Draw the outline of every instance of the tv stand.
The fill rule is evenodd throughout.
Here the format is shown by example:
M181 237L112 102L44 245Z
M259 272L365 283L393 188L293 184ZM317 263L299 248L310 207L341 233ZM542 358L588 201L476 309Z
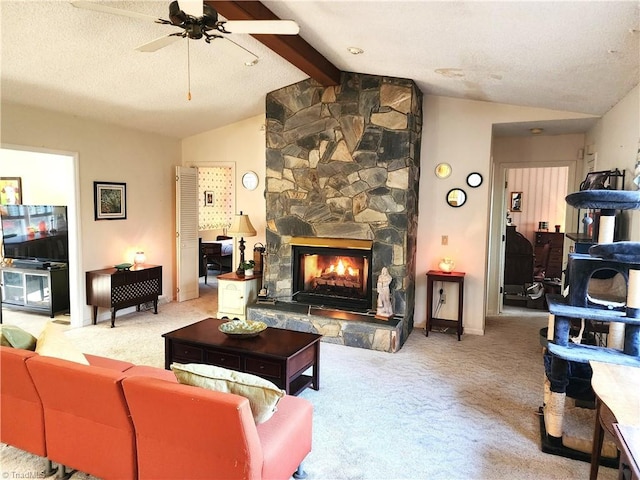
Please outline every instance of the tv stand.
M68 311L70 303L69 298L69 277L67 264L56 263L56 268L38 268L35 262L42 265L47 262L40 262L36 260L27 260L27 268L20 263L7 266L0 266L0 281L2 285L2 305L14 308L22 309L40 313L48 313L52 319L56 313Z

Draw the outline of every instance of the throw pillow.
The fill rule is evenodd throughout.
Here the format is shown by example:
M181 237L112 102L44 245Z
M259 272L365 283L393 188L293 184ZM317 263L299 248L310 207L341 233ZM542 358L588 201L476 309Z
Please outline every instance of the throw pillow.
M35 352L43 356L47 356L59 358L78 363L89 365L89 363L84 355L64 334L61 328L51 322L47 322L44 329L38 337Z
M278 401L285 395L285 391L280 389L271 382L255 375L235 371L211 365L197 364L186 364L172 363L171 368L180 383L222 392L237 394L248 398L254 419L256 424L266 422L275 412Z
M13 325L0 325L0 345L29 350L35 350L36 344L36 338L28 332L17 326Z

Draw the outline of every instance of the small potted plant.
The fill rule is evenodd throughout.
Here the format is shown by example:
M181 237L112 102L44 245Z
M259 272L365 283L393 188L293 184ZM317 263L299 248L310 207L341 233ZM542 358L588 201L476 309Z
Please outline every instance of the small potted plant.
M244 270L245 277L246 276L253 276L254 274L255 261L253 260L247 260L240 265L242 270Z

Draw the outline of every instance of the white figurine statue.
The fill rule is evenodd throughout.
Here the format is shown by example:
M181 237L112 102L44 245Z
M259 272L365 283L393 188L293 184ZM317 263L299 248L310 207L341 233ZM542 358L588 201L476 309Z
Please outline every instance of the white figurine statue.
M390 294L390 285L392 278L386 267L383 267L378 278L377 287L378 296L376 317L381 318L385 318L387 319L393 316Z

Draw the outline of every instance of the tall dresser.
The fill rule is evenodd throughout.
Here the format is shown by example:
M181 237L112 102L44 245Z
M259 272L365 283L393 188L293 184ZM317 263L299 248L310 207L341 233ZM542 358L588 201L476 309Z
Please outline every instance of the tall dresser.
M558 232L536 231L535 235L534 252L536 265L540 262L543 256L543 252L544 246L548 243L550 243L549 261L545 276L548 278L562 278L563 247L564 245L564 233Z

